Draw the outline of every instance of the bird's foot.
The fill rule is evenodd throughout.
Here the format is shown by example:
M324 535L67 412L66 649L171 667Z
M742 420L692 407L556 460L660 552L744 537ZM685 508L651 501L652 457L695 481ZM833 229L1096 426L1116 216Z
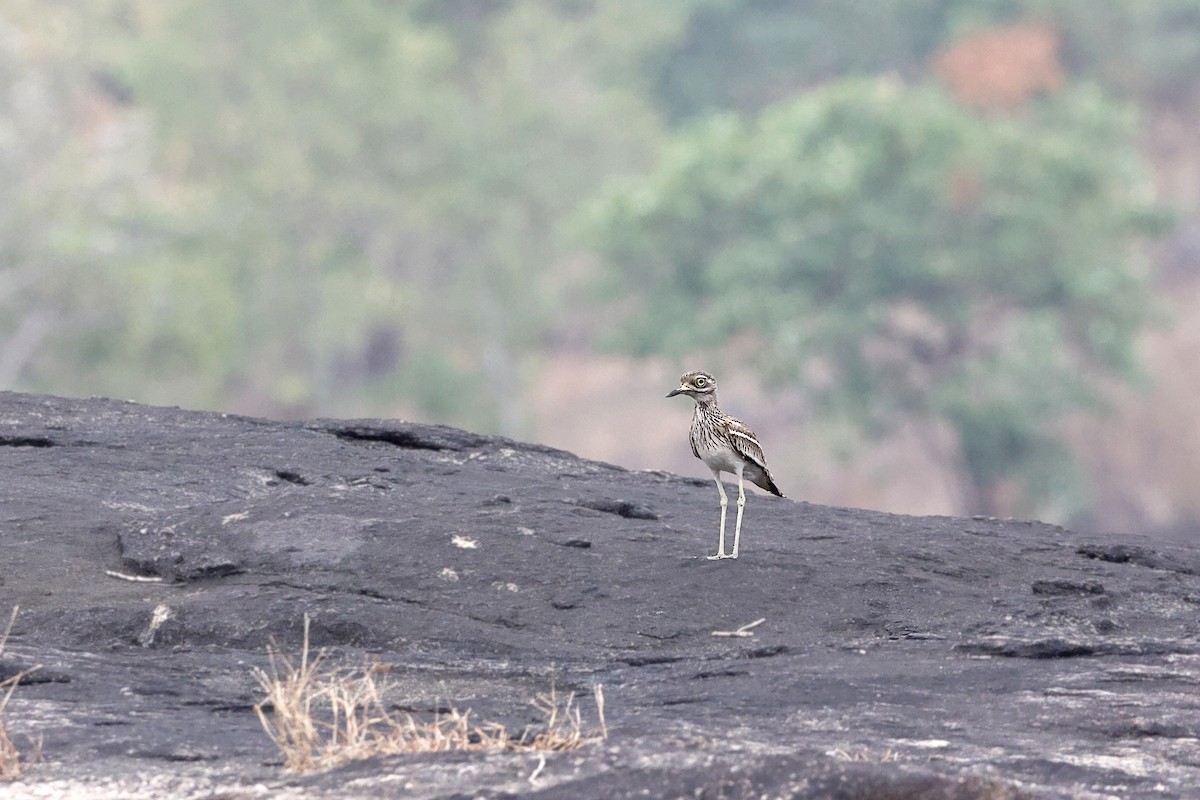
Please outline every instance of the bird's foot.
M709 560L719 560L726 559L737 558L737 554L727 554L718 552L719 553L705 557Z

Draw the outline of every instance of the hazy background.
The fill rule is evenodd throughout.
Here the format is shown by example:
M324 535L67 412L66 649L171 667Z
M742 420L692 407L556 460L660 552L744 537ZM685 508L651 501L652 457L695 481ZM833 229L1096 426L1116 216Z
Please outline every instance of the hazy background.
M663 398L685 368L707 368L720 378L723 405L758 431L780 486L791 498L908 512L1036 516L1079 526L1196 536L1200 522L1200 0L544 0L0 0L0 388L118 398L277 417L386 416L442 422L539 441L627 466L708 475L686 445L691 403Z

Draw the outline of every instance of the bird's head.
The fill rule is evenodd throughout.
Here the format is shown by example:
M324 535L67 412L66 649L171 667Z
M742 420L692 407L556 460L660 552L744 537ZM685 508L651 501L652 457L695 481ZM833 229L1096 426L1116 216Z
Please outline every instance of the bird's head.
M681 376L679 387L667 394L668 398L684 393L699 402L709 402L715 399L716 393L716 379L710 374L703 371L690 371Z

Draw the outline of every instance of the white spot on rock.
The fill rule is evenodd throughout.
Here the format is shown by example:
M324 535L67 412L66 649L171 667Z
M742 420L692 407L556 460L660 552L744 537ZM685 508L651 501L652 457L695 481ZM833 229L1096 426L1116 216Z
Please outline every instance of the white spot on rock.
M894 741L898 744L913 747L929 749L942 749L950 747L951 743L947 740L937 739L930 739L910 740L903 739Z
M160 626L169 619L173 617L174 613L170 607L165 604L159 604L154 609L148 627L137 638L138 643L144 647L149 647L153 642L157 631Z

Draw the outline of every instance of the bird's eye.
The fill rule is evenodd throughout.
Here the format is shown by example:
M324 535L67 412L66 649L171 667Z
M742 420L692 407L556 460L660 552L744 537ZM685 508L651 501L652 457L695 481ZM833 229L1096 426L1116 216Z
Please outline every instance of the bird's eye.
M704 388L708 383L708 379L702 376L694 379L694 385L699 388Z

